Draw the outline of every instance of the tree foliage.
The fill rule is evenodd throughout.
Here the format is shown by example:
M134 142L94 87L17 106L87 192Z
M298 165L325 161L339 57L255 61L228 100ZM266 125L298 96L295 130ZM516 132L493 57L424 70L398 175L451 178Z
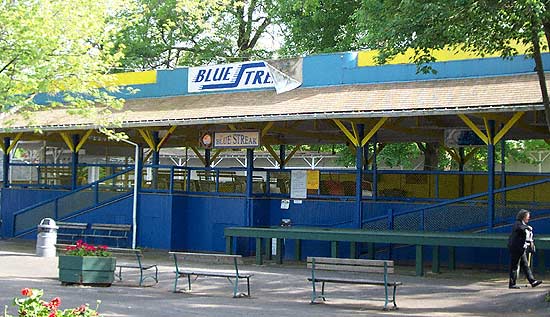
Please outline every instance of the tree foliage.
M410 49L415 50L411 61L417 64L422 72L435 71L427 63L436 61L432 50L448 48L475 52L482 56L489 54L499 54L506 58L519 54L516 44L527 45L535 61L540 84L543 103L545 107L547 124L550 131L550 106L541 57L541 50L549 45L550 35L550 2L546 0L518 0L514 1L502 0L432 0L428 1L372 0L364 0L361 8L355 15L360 27L366 31L361 42L366 46L380 51L378 59L381 64L389 59ZM541 45L541 36L546 38L546 45Z
M124 69L137 70L171 68L181 65L191 66L203 64L233 62L269 56L269 52L258 47L258 42L265 33L272 20L268 13L272 7L271 0L248 0L244 1L226 0L133 0L134 5L121 13L120 17L134 22L114 37L117 49L121 49L125 56L122 62Z
M114 88L110 89L110 79L107 75L113 67L117 66L121 55L116 51L111 50L112 46L109 38L122 21L112 21L112 13L117 11L121 4L115 0L21 0L21 1L0 1L0 101L2 117L9 113L20 113L30 120L30 113L45 106L50 107L64 105L77 113L89 115L95 113L108 111L109 107L119 107L122 103L109 94ZM35 97L40 94L55 95L54 102L44 105L38 104ZM106 106L99 110L93 107L98 101ZM108 89L98 89L103 86Z
M285 40L282 51L282 55L295 55L347 51L357 49L357 39L360 32L354 20L354 14L361 4L360 0L325 1L313 0L279 0L273 11L274 18L281 26L284 31Z

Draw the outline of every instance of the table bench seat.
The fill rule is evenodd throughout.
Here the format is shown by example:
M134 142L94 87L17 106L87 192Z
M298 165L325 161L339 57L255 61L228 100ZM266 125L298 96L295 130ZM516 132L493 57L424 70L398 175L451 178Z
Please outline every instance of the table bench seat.
M240 261L242 263L242 255L213 254L201 253L177 252L169 252L169 254L173 256L175 268L175 278L173 291L177 293L177 287L178 279L183 278L187 278L188 284L188 290L191 291L191 277L193 276L200 277L198 276L220 277L227 278L233 285L233 297L235 298L243 296L250 297L250 279L254 274L247 272L239 272L238 265ZM198 260L204 263L213 264L222 264L232 265L232 269L219 269L185 268L182 265L192 259ZM247 293L243 294L238 292L239 279L246 279L247 287Z

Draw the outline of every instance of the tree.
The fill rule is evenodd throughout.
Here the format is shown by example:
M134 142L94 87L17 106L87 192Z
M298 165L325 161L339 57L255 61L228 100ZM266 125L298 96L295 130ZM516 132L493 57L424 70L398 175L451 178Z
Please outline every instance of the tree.
M118 10L121 4L116 1L94 0L21 0L0 2L0 77L0 93L1 117L5 117L10 113L16 113L31 121L33 111L48 107L63 106L75 113L88 116L108 112L111 107L120 107L122 102L109 94L117 88L111 88L108 74L112 68L116 66L121 56L118 52L112 52L109 37L115 32L122 21L111 21L111 15ZM105 107L95 108L96 103L101 103ZM3 125L10 124L5 119ZM97 87L108 87L102 90ZM44 99L44 95L51 96ZM35 97L40 96L40 101Z
M413 62L417 64L422 72L435 71L427 63L435 61L433 50L450 48L476 52L480 55L493 54L497 53L506 58L519 54L515 44L527 45L535 61L537 74L539 78L542 98L545 109L547 124L550 132L550 101L547 90L540 51L550 43L550 2L546 0L518 0L514 1L500 0L432 0L428 1L372 0L364 0L361 9L357 11L355 16L361 28L366 31L362 40L367 47L380 50L379 62L384 63L389 59L410 49L414 50ZM542 34L546 40L546 45L541 45Z
M274 20L284 29L285 41L283 47L283 55L293 55L323 53L347 51L357 49L359 31L353 17L355 12L361 5L361 0L324 1L314 0L279 0L273 11Z
M120 13L120 17L135 21L114 37L115 48L123 50L125 57L122 62L124 69L139 70L171 68L181 65L189 66L213 63L222 63L269 57L271 53L258 47L259 39L265 35L267 28L271 23L271 18L268 13L271 7L271 0L222 1L212 0L134 0L134 6Z

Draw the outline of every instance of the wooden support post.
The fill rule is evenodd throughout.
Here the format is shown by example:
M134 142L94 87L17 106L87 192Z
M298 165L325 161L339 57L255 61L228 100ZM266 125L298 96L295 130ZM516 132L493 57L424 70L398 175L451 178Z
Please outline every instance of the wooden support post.
M368 259L375 259L375 244L373 243L368 243L367 245L368 255Z
M333 258L337 258L338 256L338 242L336 241L331 241L331 257Z
M546 271L545 256L544 250L541 249L536 251L538 252L536 253L538 261L537 269L537 273L540 274L545 274Z
M350 242L350 258L352 259L356 259L357 257L357 243L355 242Z
M449 247L448 250L448 266L449 270L453 271L456 270L456 266L455 251L455 247Z
M277 242L276 249L276 263L278 264L282 264L283 262L283 239L276 239L276 244Z
M301 259L302 254L301 249L301 241L300 239L296 239L294 242L295 246L294 253L294 258L296 261L300 261Z
M255 252L256 262L257 265L263 265L262 248L262 238L256 238L256 248Z
M272 239L270 238L266 238L265 240L264 238L265 244L265 254L266 260L272 260Z
M232 251L233 237L231 236L227 236L225 240L226 240L226 254L233 254Z
M432 249L432 273L440 274L440 247L438 246L433 246Z
M416 276L423 276L424 272L423 271L424 267L423 256L423 246L421 245L416 245Z

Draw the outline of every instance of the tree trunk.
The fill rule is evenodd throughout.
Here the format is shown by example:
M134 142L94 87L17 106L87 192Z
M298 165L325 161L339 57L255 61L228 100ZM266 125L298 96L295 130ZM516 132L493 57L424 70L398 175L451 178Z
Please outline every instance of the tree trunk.
M532 33L533 55L536 67L536 71L538 76L541 92L543 105L545 110L545 116L547 127L550 134L550 99L548 93L545 76L539 40L539 36L537 25L535 20L533 17L532 24ZM548 42L548 36L547 39Z
M424 170L427 171L438 170L439 152L439 143L435 142L429 143L424 143L416 142L419 148L424 154Z

